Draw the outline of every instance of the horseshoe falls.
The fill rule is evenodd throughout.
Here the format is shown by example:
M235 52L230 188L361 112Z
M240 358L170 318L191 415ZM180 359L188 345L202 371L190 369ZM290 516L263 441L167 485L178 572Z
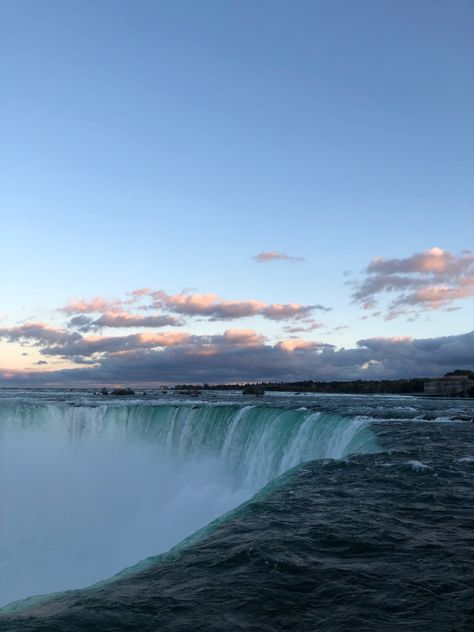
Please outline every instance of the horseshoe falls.
M95 407L49 404L29 406L15 405L1 410L1 468L0 491L3 507L1 522L2 536L0 552L3 574L1 597L3 603L37 594L81 587L105 578L145 558L165 551L211 521L249 498L273 479L302 462L320 458L341 458L348 454L374 450L375 442L366 422L323 413L274 407L226 405L104 405Z
M470 630L472 621L471 602L474 453L472 400L431 400L424 398L279 394L255 399L235 393L205 394L197 401L174 394L121 399L84 392L12 391L0 393L0 631L40 630L83 631L146 630L322 630L412 629L422 619L428 629ZM389 613L380 603L391 604Z

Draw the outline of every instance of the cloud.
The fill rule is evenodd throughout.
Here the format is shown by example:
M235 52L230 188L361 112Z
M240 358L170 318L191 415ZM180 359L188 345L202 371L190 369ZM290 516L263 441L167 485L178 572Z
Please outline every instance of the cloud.
M153 293L154 302L152 307L165 309L189 316L205 316L215 320L221 320L234 319L257 315L266 307L265 303L255 299L236 301L222 299L217 295L212 293L206 294L191 294L184 292L174 295L170 295L161 290Z
M309 333L324 326L323 323L317 322L309 319L304 321L304 323L293 326L288 326L283 328L283 332L290 334Z
M321 305L302 305L297 303L279 304L269 304L256 299L242 300L226 300L214 293L206 294L194 294L186 292L170 295L161 290L152 293L153 302L151 307L158 309L169 310L182 315L207 317L211 320L229 320L255 316L262 316L267 319L274 320L291 320L300 319L308 316L315 310L329 310Z
M156 315L142 316L120 311L119 313L108 313L104 314L98 319L94 321L94 325L100 327L149 327L156 328L168 326L180 326L184 323L179 319L169 315Z
M66 306L59 310L69 314L76 314L81 313L85 314L90 313L96 313L114 311L121 308L122 304L122 301L116 300L112 300L102 297L95 297L90 300L80 299L70 301Z
M474 295L474 254L469 251L463 251L459 255L455 255L436 247L403 259L386 259L382 257L375 257L365 270L365 277L362 281L353 283L352 299L366 309L375 309L379 295L388 293L392 298L387 307L385 317L389 319L429 310L452 309L452 303Z
M167 326L183 326L183 320L171 315L149 315L145 316L123 311L118 312L108 312L102 315L98 318L93 318L83 315L76 316L70 319L68 323L68 327L77 329L83 332L91 331L107 327L112 328L159 328Z
M267 303L258 299L236 300L227 300L214 293L202 294L185 290L176 294L169 294L163 290L153 290L149 288L141 288L128 293L131 299L110 301L102 297L96 297L90 300L80 299L72 301L59 310L71 316L68 326L82 332L92 331L105 327L141 327L154 328L168 326L183 326L182 320L170 314L170 312L191 318L195 317L206 318L212 321L222 321L259 316L271 320L296 320L310 316L314 310L327 311L331 309L320 304L306 305L295 303ZM134 304L137 309L143 311L153 310L158 313L146 316L128 311L124 305ZM91 314L102 314L99 316L91 316Z
M106 354L115 354L124 353L138 349L145 350L168 347L182 344L191 338L190 334L184 333L167 332L161 334L151 332L122 336L85 336L75 340L62 344L57 344L50 346L45 346L41 351L42 354L50 356L60 356L61 358L75 361L77 357L84 358Z
M64 359L76 361L77 358L84 358L100 354L109 354L118 353L135 349L149 349L166 347L181 344L191 337L189 333L173 332L158 333L152 332L142 333L125 336L84 336L77 332L71 332L65 329L52 328L42 323L29 323L23 325L0 329L0 338L8 342L17 342L23 345L27 344L39 347L41 354L51 356L59 356Z
M208 355L218 351L220 347L231 348L248 348L264 344L264 337L251 330L241 330L231 329L225 331L223 335L205 336L195 336L189 333L179 332L168 332L159 334L152 332L123 336L108 337L104 336L88 336L70 344L58 345L43 348L41 353L45 355L54 355L75 361L76 358L97 358L103 355L122 355L141 350L147 351L179 346L186 347L185 352L189 354L198 353Z
M138 298L146 296L153 294L153 290L149 288L139 288L129 292L130 295L136 298Z
M87 332L95 329L94 324L95 319L85 315L80 315L72 317L68 322L66 327L76 329L82 332Z
M88 336L77 342L67 342L42 349L43 354L66 357L77 363L75 368L56 370L0 370L0 383L7 385L87 385L128 383L137 384L229 382L267 380L278 381L309 379L319 380L374 379L422 376L437 376L455 368L474 366L474 331L461 335L422 339L413 339L406 337L384 338L367 338L359 341L356 347L338 349L334 346L319 342L295 339L285 340L272 344L255 331L229 329L222 334L203 336L190 335L182 332L148 333L117 337Z
M302 262L306 260L302 257L298 256L291 256L287 254L276 251L265 251L258 254L252 257L252 260L257 263L266 263L274 261L285 261L293 263L298 262Z
M375 257L368 267L369 272L390 274L399 273L430 273L444 275L456 279L468 270L472 273L472 267L474 260L474 255L468 251L465 251L457 257L448 252L436 247L434 247L429 250L415 254L410 257L403 259L385 259L381 257Z
M287 320L300 319L309 315L315 308L315 306L305 306L293 303L294 304L271 304L264 307L261 312L264 317L273 320Z
M50 344L58 344L60 345L70 343L79 340L82 336L78 333L68 331L64 329L51 327L45 323L39 322L27 323L21 325L8 328L0 328L0 339L4 339L8 342L17 342L21 344L28 344L39 346Z
M295 339L290 339L288 340L280 341L277 345L278 348L284 351L292 353L293 352L303 350L305 351L310 350L325 348L331 348L332 345L325 344L307 340Z
M219 335L212 338L219 342L237 347L243 347L256 346L264 344L265 337L252 330L229 329L224 332L222 339Z

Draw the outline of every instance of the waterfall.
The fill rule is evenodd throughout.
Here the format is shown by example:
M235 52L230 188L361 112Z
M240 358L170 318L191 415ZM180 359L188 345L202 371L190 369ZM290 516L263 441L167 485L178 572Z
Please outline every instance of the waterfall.
M252 405L161 404L157 405L112 403L98 406L78 406L63 404L6 404L0 411L0 604L35 594L84 586L105 578L149 556L164 552L195 531L248 499L274 478L300 463L313 459L342 458L347 455L375 451L377 447L374 436L365 420L306 410Z

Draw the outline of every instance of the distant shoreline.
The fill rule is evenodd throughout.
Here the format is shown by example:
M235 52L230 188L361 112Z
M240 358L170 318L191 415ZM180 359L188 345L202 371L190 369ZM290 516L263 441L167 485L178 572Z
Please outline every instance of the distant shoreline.
M163 385L150 382L129 386L113 384L70 386L0 386L0 390L47 390L70 391L91 391L105 395L145 395L147 390L150 393L162 392L195 395L203 391L242 391L244 395L261 395L272 392L284 392L298 394L318 393L323 394L376 395L408 395L441 398L460 398L470 399L474 398L474 372L457 370L440 377L425 377L373 380L347 380L329 381L303 380L288 382L235 382L228 384L212 384L206 383L194 384ZM452 388L446 388L459 386L459 392L454 392ZM441 385L437 392L432 387ZM109 393L108 389L115 389Z
M439 397L470 398L474 397L474 380L469 380L472 384L469 391L469 395L445 395L439 394L435 395L425 392L425 384L441 378L409 378L394 380L359 380L337 381L316 381L310 380L291 382L274 382L240 383L212 385L207 384L195 385L178 385L169 390L188 391L202 391L215 390L224 391L247 390L249 395L265 392L287 392L296 394L317 393L323 394L382 395L408 395L432 397Z

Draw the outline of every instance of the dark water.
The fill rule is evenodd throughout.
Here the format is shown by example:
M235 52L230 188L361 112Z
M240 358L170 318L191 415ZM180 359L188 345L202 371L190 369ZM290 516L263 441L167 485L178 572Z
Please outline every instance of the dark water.
M0 611L0 631L43 630L47 631L184 630L285 630L370 631L389 630L457 632L474 630L474 435L473 401L445 401L408 398L306 397L303 406L349 417L368 416L380 450L376 453L352 454L341 459L318 459L301 463L186 545L154 560L151 564L113 581L83 590L63 593L39 603L25 603ZM301 401L279 398L278 407L301 407ZM260 405L273 408L277 402L272 398Z

